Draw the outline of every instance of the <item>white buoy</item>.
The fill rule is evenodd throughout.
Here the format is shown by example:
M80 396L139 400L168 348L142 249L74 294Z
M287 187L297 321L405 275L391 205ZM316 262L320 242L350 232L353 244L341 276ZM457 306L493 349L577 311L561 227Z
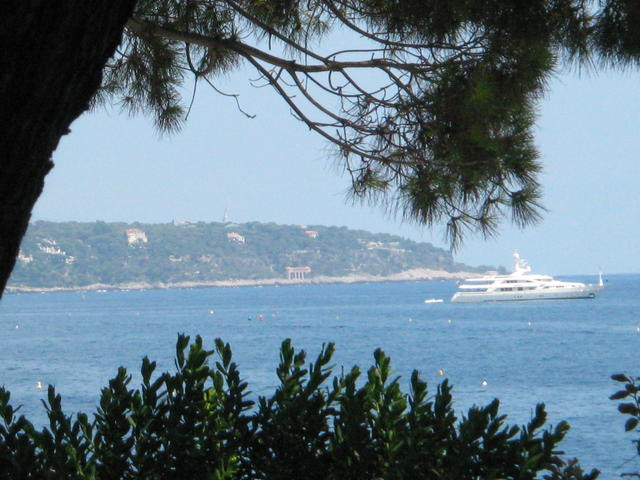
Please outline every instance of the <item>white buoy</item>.
M528 324L529 328L530 327L532 326L532 322L529 321Z
M438 375L441 376L445 375L444 374L444 373L443 369L439 369L438 371Z
M485 380L484 379L481 383L482 388L483 387L486 387L488 384L489 383Z
M18 329L19 329L19 325L16 325L15 328Z
M36 382L36 389L41 390L43 386L41 381L37 381L39 382Z
M410 316L408 320L410 322L412 322L413 320Z
M211 315L215 315L215 311L213 310L209 310L209 314Z
M449 319L446 321L450 324L453 322L451 321L453 320Z

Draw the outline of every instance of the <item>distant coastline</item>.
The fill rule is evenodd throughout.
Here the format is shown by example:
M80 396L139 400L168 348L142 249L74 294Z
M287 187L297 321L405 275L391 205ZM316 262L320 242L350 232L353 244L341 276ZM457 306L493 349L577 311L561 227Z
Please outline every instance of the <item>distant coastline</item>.
M451 272L440 270L417 268L385 276L362 274L342 276L321 276L313 277L302 280L290 280L282 278L248 279L243 279L216 281L188 281L171 283L157 282L153 283L145 282L135 282L116 284L105 284L99 283L83 286L57 287L41 287L10 285L6 288L7 293L34 293L88 291L113 290L177 289L184 288L210 288L214 287L225 288L260 286L291 285L336 284L345 284L375 282L418 281L457 280L476 275L470 272Z
M455 261L451 252L424 242L417 242L394 235L374 233L340 227L316 225L286 225L252 222L242 224L210 222L158 224L87 222L38 222L31 223L22 244L7 290L11 292L40 292L227 287L330 283L381 282L462 278L468 272L479 273L496 268L488 265L474 267Z

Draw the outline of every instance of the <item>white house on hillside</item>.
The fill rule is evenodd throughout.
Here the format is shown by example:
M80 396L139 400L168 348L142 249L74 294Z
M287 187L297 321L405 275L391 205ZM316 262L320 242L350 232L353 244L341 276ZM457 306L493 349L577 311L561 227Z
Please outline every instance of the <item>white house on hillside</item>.
M147 243L148 241L147 237L144 231L136 228L131 228L126 230L127 241L129 246L134 245L140 243Z
M227 235L228 240L234 242L242 244L246 243L245 242L245 237L235 232L228 232Z

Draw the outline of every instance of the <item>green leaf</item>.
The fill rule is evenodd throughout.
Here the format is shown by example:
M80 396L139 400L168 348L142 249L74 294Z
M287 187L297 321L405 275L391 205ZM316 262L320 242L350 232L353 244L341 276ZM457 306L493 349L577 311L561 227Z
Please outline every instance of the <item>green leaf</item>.
M625 426L625 431L627 432L631 430L635 429L639 422L638 418L633 417L635 418L630 418L626 421Z
M632 415L637 415L640 413L637 406L633 403L623 403L618 406L618 409L620 413Z
M611 401L612 400L619 400L628 397L630 393L626 390L620 390L609 397Z

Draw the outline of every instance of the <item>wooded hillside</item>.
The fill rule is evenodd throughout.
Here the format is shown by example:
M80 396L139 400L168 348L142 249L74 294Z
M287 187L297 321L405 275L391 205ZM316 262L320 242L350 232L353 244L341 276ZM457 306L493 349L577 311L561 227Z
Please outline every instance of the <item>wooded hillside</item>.
M369 274L383 276L415 268L452 271L483 271L491 267L472 268L455 262L449 252L427 243L419 243L388 234L378 234L341 227L278 225L271 223L198 223L178 222L170 224L83 223L73 222L57 223L40 221L32 223L22 244L20 256L10 282L10 286L43 287L80 287L99 283L113 285L132 282L167 283L276 278L287 278L287 267L310 267L306 277Z

